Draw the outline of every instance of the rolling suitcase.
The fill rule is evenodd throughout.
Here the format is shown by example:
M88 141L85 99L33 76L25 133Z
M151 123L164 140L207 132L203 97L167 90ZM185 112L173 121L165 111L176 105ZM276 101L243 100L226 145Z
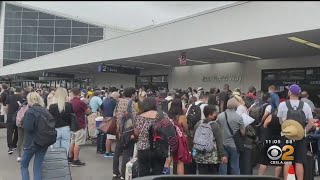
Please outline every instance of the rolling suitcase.
M314 180L315 168L315 163L316 165L315 161L312 147L311 143L308 142L308 143L310 146L310 150L308 150L306 158L306 162L303 164L304 168L304 178L302 179L307 180Z
M62 148L53 148L53 146L52 146L50 147L49 147L44 158L43 165L42 164L43 169L42 174L42 180L72 180L71 173L68 162L66 149Z
M139 177L139 172L137 171L139 171L138 167L137 154L137 146L135 143L134 147L133 158L126 164L125 179L126 180L133 180L131 179Z
M105 147L106 137L108 135L101 133L100 132L97 136L97 153L104 154L106 151L106 145Z

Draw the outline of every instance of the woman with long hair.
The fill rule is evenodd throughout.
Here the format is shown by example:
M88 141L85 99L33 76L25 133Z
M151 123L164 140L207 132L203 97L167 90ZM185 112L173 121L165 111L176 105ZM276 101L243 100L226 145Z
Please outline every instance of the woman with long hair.
M253 171L252 164L251 165L252 159L252 140L250 140L250 139L247 127L246 128L246 135L242 138L244 138L245 147L244 145L244 151L240 152L239 162L240 172L243 175L252 175ZM233 92L233 96L237 101L237 107L236 112L239 116L243 117L244 113L246 115L249 115L249 111L245 105L245 103L241 96L241 93L239 89ZM251 146L251 148L247 147L250 146Z
M218 113L219 112L220 112L219 108L219 104L217 100L217 96L214 94L210 94L208 97L208 105L210 105L214 106Z
M183 135L187 137L188 128L187 121L186 117L183 112L182 102L181 99L177 98L174 98L172 102L169 111L169 118L173 120L174 124L178 127L183 134ZM176 158L174 164L176 164L176 173L175 171L175 167L173 172L179 175L184 175L184 162Z
M71 103L68 102L68 93L66 89L64 88L59 87L55 92L53 99L53 104L50 105L49 110L49 111L54 118L56 123L57 136L57 140L55 144L54 143L54 147L58 148L59 147L65 148L68 153L70 141L70 133L71 117L71 113L73 113L73 109Z
M45 154L48 148L47 146L41 146L34 144L34 140L38 130L39 132L38 125L38 121L43 119L39 116L48 116L50 115L48 111L45 107L44 102L42 98L38 93L34 92L30 92L27 96L27 102L30 108L26 112L24 115L23 125L24 131L24 142L23 146L24 148L20 165L22 180L30 180L29 173L29 169L28 171L29 163L34 155L33 172L33 179L38 180L42 179L42 166Z
M149 139L150 137L149 130L151 126L156 120L160 120L162 117L157 111L157 101L151 97L147 97L142 104L142 113L136 116L135 117L134 125L135 127L135 134L138 138L137 143L137 154L139 161L138 160L139 166L139 176L142 177L151 175L162 175L164 166L166 158L156 156L153 154ZM165 119L168 116L164 113ZM150 169L153 169L151 174Z

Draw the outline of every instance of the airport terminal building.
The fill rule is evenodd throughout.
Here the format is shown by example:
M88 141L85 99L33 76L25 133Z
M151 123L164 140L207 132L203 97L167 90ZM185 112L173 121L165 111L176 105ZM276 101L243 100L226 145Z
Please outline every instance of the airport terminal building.
M83 86L89 85L96 86L141 86L179 88L196 87L200 86L206 88L217 87L221 89L224 83L228 83L232 89L238 87L244 90L252 85L265 91L270 84L276 85L279 91L284 91L285 86L295 83L299 84L306 89L318 99L320 84L320 24L316 22L320 17L320 2L271 2L241 1L162 24L133 31L126 30L75 18L65 16L58 13L10 2L2 2L1 6L0 49L0 81L14 84L25 85L72 86L76 84ZM316 104L320 104L320 100L314 100Z

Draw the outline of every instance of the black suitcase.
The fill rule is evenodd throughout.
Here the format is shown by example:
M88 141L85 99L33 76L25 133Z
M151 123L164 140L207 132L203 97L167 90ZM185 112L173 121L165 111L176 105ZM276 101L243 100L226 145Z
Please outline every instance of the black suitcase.
M312 147L311 143L308 143L310 148L307 153L306 160L307 161L303 164L304 168L304 180L314 180L315 168L315 161Z
M106 141L106 136L108 135L101 133L100 132L97 136L97 153L99 153L104 154L106 151L105 143Z
M62 148L55 148L49 147L44 158L43 164L42 179L43 180L72 180L71 173L68 162L66 149Z
M6 128L7 127L5 122L4 121L4 115L0 115L0 128Z

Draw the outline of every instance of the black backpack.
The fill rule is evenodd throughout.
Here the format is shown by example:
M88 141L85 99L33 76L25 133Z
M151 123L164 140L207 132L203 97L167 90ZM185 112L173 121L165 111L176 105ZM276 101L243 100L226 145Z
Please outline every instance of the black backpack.
M265 112L266 107L270 104L267 103L265 103L261 105L255 105L249 113L249 116L253 118L254 119L256 120L250 125L256 125L260 124L263 116Z
M253 97L249 96L244 96L244 99L245 105L248 109L249 108L255 103L255 99Z
M195 126L201 119L201 110L200 105L201 107L202 103L200 103L197 105L194 104L196 103L193 103L190 108L188 112L187 119L188 129L192 131L193 131Z
M294 106L293 108L290 102L291 101L286 101L286 105L288 109L287 115L287 119L290 119L298 121L302 126L303 127L307 126L306 125L306 116L303 110L304 103L303 101L299 101L299 105L298 107Z
M46 110L41 111L36 109L37 108L32 107L31 109L39 113L37 124L37 129L35 133L34 140L33 139L34 144L43 147L47 147L55 143L56 141L57 136L57 132L55 129L55 121L53 117L49 112L49 111L45 109Z
M171 120L165 117L163 112L159 110L158 119L153 122L149 129L149 138L150 146L152 150L154 155L161 158L166 158L170 155L176 155L178 152L179 143L178 138L175 127Z
M162 102L161 103L161 110L166 113L168 114L169 109L168 108L169 103L173 101L172 100L168 100L170 101L166 100Z

